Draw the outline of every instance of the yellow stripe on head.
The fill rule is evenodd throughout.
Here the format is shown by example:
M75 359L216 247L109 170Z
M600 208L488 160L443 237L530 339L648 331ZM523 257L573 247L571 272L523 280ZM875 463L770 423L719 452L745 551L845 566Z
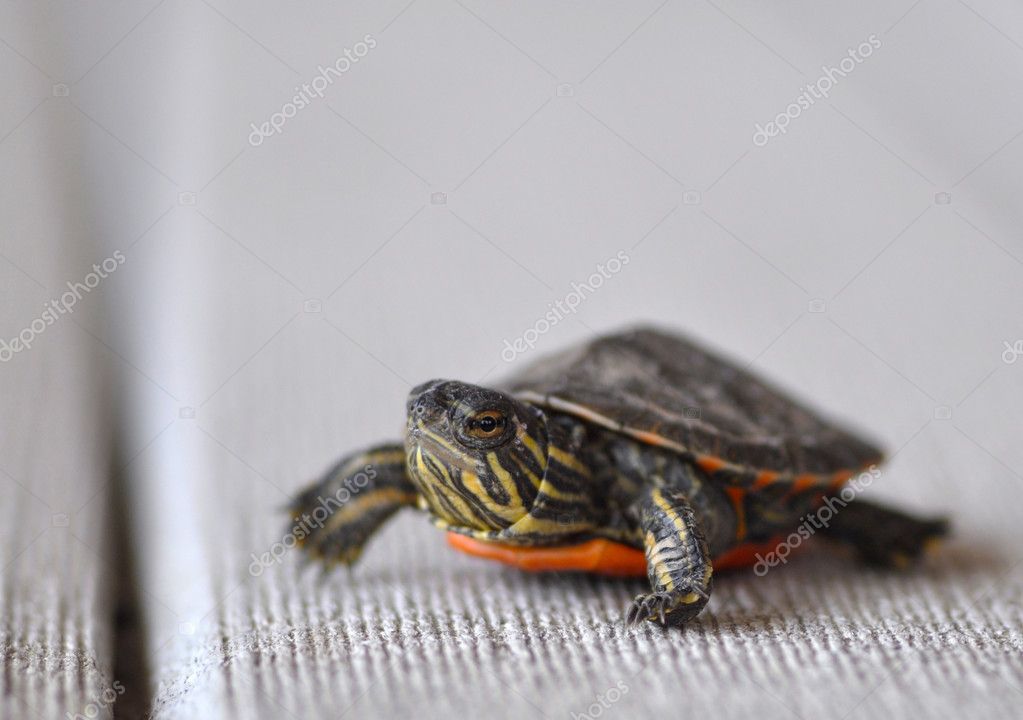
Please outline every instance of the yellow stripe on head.
M501 464L496 453L492 451L487 454L487 462L490 469L498 480L510 498L510 505L514 507L522 507L524 503L513 478L509 472Z
M535 439L530 436L524 427L520 426L516 433L516 438L522 442L533 456L540 468L545 467L547 460L546 456L542 452Z
M585 477L590 477L590 472L589 468L579 461L577 457L557 447L551 446L549 450L550 457L565 466Z

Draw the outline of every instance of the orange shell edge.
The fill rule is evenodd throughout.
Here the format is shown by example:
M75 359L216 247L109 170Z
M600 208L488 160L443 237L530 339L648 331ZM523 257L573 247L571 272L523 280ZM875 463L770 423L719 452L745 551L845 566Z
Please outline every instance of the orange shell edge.
M451 547L470 555L507 564L528 572L569 571L584 572L616 577L642 577L648 574L644 551L613 541L599 538L572 545L544 547L522 547L483 541L454 532L447 532L447 541ZM758 554L765 555L776 549L778 540L764 543L745 543L721 554L713 560L714 570L722 570L749 567L756 563Z

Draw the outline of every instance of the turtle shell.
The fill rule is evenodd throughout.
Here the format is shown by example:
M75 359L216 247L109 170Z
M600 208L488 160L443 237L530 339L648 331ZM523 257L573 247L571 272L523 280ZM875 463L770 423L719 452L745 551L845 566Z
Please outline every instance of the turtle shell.
M836 474L852 472L882 459L881 450L816 413L747 370L681 336L651 328L640 328L601 337L539 360L521 370L505 383L505 388L524 401L575 416L631 436L644 443L666 447L693 458L711 471L728 466L745 471L756 471L764 478L818 475L821 483L832 482Z

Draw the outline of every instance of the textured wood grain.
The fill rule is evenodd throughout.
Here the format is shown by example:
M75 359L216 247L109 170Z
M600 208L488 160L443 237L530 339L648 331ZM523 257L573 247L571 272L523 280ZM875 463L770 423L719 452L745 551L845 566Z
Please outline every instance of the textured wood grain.
M67 316L35 337L35 344L0 365L0 664L0 718L48 719L89 712L88 717L110 718L113 701L123 695L113 685L127 680L114 676L114 626L117 601L114 590L118 572L110 542L111 423L103 369L107 352ZM0 311L0 337L9 338L37 317L43 301L66 278L80 277L85 244L77 249L39 246L39 261L25 294L34 301L6 303ZM13 282L9 267L0 270L6 282Z

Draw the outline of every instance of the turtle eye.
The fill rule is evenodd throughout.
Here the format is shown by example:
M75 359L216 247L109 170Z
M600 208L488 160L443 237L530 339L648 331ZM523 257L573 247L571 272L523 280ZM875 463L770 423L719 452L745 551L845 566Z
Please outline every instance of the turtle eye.
M492 439L501 435L507 427L507 417L500 410L487 410L475 414L466 421L465 430L467 435L479 439Z

